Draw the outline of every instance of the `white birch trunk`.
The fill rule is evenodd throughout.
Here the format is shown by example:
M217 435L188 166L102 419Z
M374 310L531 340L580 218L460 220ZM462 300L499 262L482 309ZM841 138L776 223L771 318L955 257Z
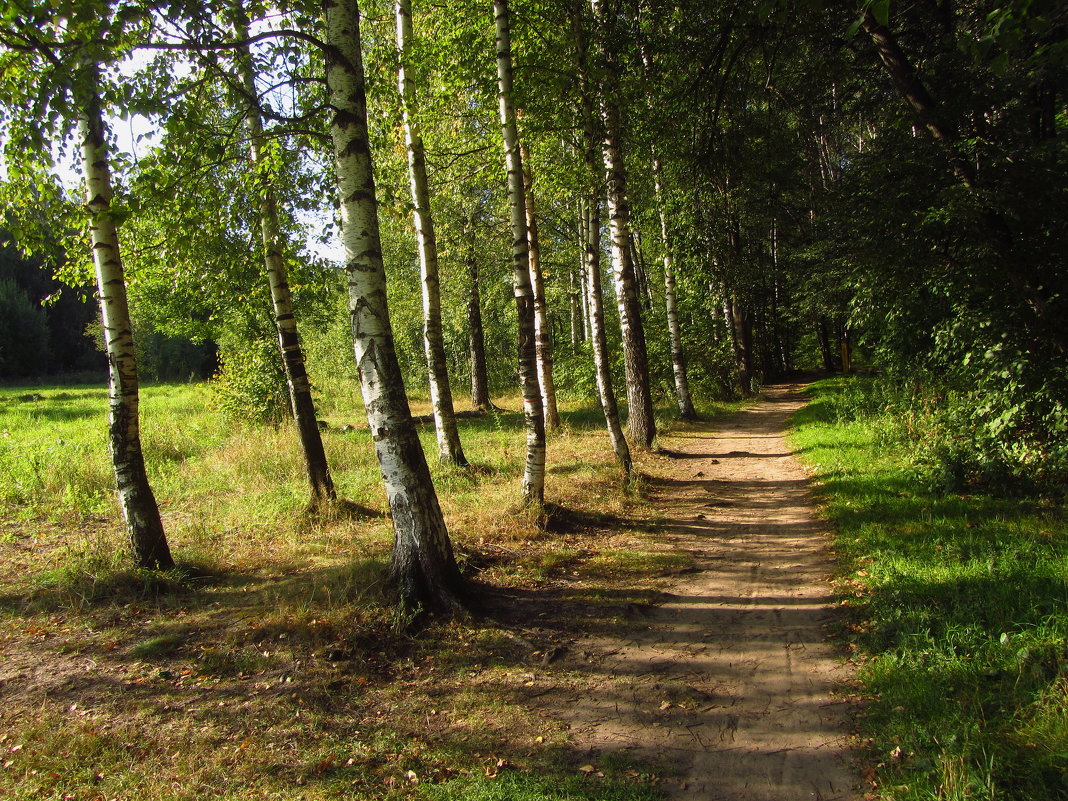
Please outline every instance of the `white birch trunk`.
M677 402L681 419L692 420L697 418L689 388L685 356L678 317L677 301L674 268L667 223L660 159L654 155L653 163L654 187L662 238L665 292L665 303L670 343L670 348Z
M524 500L527 504L540 506L544 503L545 451L545 427L540 388L537 375L533 293L529 276L530 261L525 208L522 162L519 148L513 100L513 87L508 0L494 0L496 35L496 54L499 94L499 109L504 146L513 247L513 291L517 306L520 381L522 386L527 451L522 485Z
M426 461L411 415L395 351L387 305L386 278L382 259L377 204L367 126L363 64L360 50L359 13L355 0L327 0L323 5L326 24L326 78L333 115L331 130L338 181L343 243L346 253L352 335L366 413L392 514L395 537L390 575L405 602L455 610L460 604L461 580Z
M254 70L248 46L243 46L237 54L242 84L250 105L246 118L253 171L262 182L260 208L261 237L266 273L272 301L274 320L294 418L297 428L311 493L310 508L314 509L337 498L323 444L297 326L283 253L283 245L278 216L278 197L265 164L263 128L258 105ZM248 39L248 24L240 18L234 25L237 40Z
M614 453L624 471L627 480L632 479L632 461L630 451L620 423L617 404L611 378L611 369L604 328L603 305L601 286L601 270L600 219L598 202L596 198L589 204L583 203L581 207L581 221L584 232L584 268L588 290L587 305L589 310L590 336L599 399L605 418Z
M98 88L99 70L94 64L88 68L89 85L80 104L79 129L91 242L109 369L109 443L120 506L127 526L134 560L138 566L148 569L171 569L174 565L162 525L157 503L147 478L139 431L139 385L124 274L116 226L110 210L113 192L102 106Z
M538 378L542 397L546 431L553 431L559 428L560 421L553 377L552 343L545 299L544 283L540 260L540 249L533 191L533 181L528 149L521 143L520 150L523 165L525 216L528 234L529 270L534 303L535 336Z
M624 355L628 403L628 428L635 446L643 448L650 448L656 435L656 428L649 381L648 360L644 330L631 250L630 209L626 183L626 173L621 140L622 129L618 104L610 94L617 70L610 52L610 30L602 0L590 0L598 26L600 62L606 76L601 88L601 110L604 127L602 150L608 185L607 195L611 237L611 249Z
M416 119L416 90L408 70L413 36L411 0L397 0L395 6L398 58L398 80L407 153L414 222L419 252L424 320L424 348L428 366L429 384L440 460L444 463L467 467L459 435L448 373L442 330L438 254L432 215L423 142Z

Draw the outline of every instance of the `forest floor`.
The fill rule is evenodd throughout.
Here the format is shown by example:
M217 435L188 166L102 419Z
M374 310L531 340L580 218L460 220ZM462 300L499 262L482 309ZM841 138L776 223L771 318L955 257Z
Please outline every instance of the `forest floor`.
M168 519L184 573L152 577L129 571L117 546L123 536L112 509L71 520L22 507L0 516L0 797L91 801L95 799L411 799L448 801L651 801L658 798L745 801L845 801L859 782L850 747L851 679L826 630L839 624L828 535L813 514L807 478L782 439L789 415L805 403L796 386L779 386L742 411L713 410L713 421L675 424L638 463L644 478L640 492L623 492L596 414L569 411L568 430L552 442L548 495L562 502L545 531L506 508L521 464L520 414L464 422L478 462L493 464L505 447L510 463L487 474L440 473L438 480L459 557L481 603L470 619L411 623L382 586L390 533L384 517L314 521L249 503L246 515L213 483L202 499L194 471L223 475L249 498L268 497L275 484L256 475L290 450L285 432L186 444L165 429L154 449L178 453L162 479L187 506L185 527L172 510ZM330 429L335 463L373 462L361 433ZM195 520L234 506L235 512L215 529ZM355 494L364 473L351 472L348 495L371 505L375 499ZM161 387L198 411L197 394ZM57 418L76 401L66 391L56 394ZM106 462L96 483L107 490Z
M836 619L831 581L834 570L829 537L814 514L807 477L783 439L789 416L805 403L796 386L768 387L763 401L716 423L682 424L661 440L660 453L670 458L646 464L649 502L659 511L662 543L690 555L693 566L663 592L664 603L637 610L630 626L579 641L564 662L579 678L542 699L569 722L575 747L588 749L591 763L614 751L664 767L673 778L660 784L668 798L737 801L843 800L853 798L859 775L851 762L849 677L839 650L827 641L828 628Z

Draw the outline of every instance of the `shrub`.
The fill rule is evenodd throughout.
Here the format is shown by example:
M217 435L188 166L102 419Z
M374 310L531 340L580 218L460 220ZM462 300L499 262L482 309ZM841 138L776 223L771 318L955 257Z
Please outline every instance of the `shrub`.
M212 383L215 405L229 419L264 424L278 425L289 412L289 397L281 358L276 344L272 341L257 340L239 345L228 345L220 356L221 366Z

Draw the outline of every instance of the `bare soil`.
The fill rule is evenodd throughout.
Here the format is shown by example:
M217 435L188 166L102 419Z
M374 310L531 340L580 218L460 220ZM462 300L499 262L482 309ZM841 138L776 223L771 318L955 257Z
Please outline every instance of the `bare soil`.
M858 777L851 763L849 703L843 689L848 676L841 654L827 641L827 626L835 621L830 580L834 566L826 533L813 512L808 479L783 439L787 417L804 403L796 385L769 387L765 400L721 422L683 426L662 441L661 457L646 462L651 501L662 513L662 533L671 547L689 552L696 568L673 583L663 604L633 610L634 625L583 639L570 649L563 665L575 671L575 685L555 695L553 704L570 724L575 745L588 751L589 769L609 754L622 753L662 766L668 778L661 785L669 798L733 801L853 800Z

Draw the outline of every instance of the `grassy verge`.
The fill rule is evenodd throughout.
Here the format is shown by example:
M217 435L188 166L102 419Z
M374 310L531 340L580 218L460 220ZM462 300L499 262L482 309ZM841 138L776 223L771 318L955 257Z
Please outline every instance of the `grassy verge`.
M652 767L608 762L592 765L569 748L567 729L551 711L600 679L566 663L567 646L581 635L622 632L634 606L656 601L660 585L690 560L656 542L657 517L636 491L621 487L599 413L577 403L564 406L564 430L550 439L547 498L562 508L547 532L515 509L524 449L519 399L497 399L509 412L460 421L472 472L434 466L435 481L461 564L483 604L469 620L410 623L382 585L392 533L385 517L345 515L310 519L302 513L307 496L293 432L229 424L212 407L201 385L146 387L143 397L145 451L179 569L168 576L130 571L107 458L104 390L87 386L0 389L0 468L9 476L0 493L0 797L19 799L256 799L397 798L592 801L650 801L658 796ZM329 404L325 442L340 496L381 513L386 505L368 433L359 427L362 409ZM423 426L424 445L432 446L432 426Z
M1068 799L1068 527L1061 504L1037 498L1009 499L934 491L926 469L914 461L910 446L895 436L900 410L850 408L841 398L857 389L838 378L812 385L813 401L795 417L793 441L820 485L824 512L834 527L842 565L841 594L852 614L843 635L854 654L867 703L860 725L870 750L869 797L884 799L1019 799Z

